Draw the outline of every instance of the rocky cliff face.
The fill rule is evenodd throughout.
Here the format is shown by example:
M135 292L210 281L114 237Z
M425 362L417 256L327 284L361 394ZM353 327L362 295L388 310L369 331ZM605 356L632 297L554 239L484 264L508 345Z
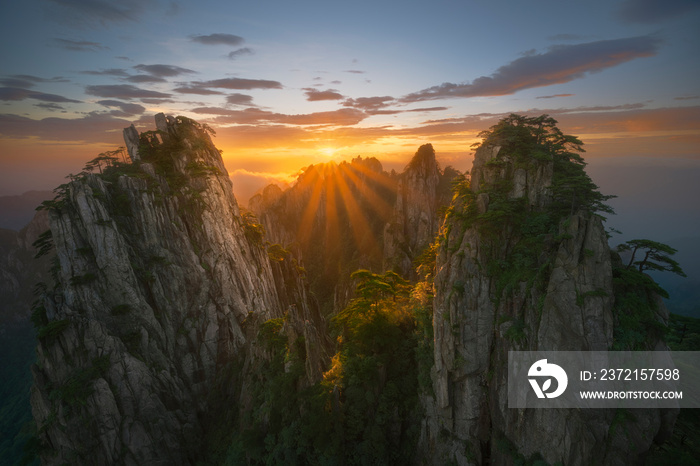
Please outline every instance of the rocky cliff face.
M300 462L313 456L332 462L365 462L381 453L385 459L412 458L423 464L508 464L539 460L570 465L640 463L652 442L663 438L673 425L675 413L651 409L625 416L610 410L514 409L507 408L507 357L510 350L607 350L619 343L620 307L615 302L615 265L599 215L602 199L574 152L579 141L561 133L546 119L514 117L494 128L476 153L470 180L460 178L436 241L439 211L455 172L439 170L431 145L423 146L400 176L387 175L374 158L308 167L291 190L268 187L249 204L260 220L238 207L220 156L208 135L208 128L188 119L156 116L157 130L139 135L133 127L124 131L132 164L104 161L99 174L83 173L59 190L60 196L48 205L52 236L44 238L43 250L53 244L58 261L34 318L39 325L32 405L46 464L189 464L205 461ZM413 279L414 257L433 242L437 257L424 256L420 283L407 284L394 273L360 272L359 298L351 302L350 273L359 268L395 267ZM335 318L343 327L331 368L329 331L303 277L332 310L345 309ZM654 301L652 319L668 319L652 287L647 299ZM664 347L657 334L649 333L643 343L648 348ZM216 442L225 453L214 458L207 450ZM420 395L425 412L414 409Z
M450 171L442 173L435 158L435 151L430 143L420 147L399 178L397 189L397 194L392 216L384 227L384 269L397 271L406 277L416 278L415 268L413 261L435 238L442 219L439 213L440 207L449 204L451 193L447 188L456 172Z
M257 336L262 323L276 318L283 323L280 335L303 342L303 359L307 385L318 380L326 363L328 344L324 321L307 293L305 284L294 263L266 250L259 226L241 217L224 165L204 126L184 118L156 117L158 130L140 135L136 144L131 130L128 142L133 164L113 164L100 175L85 173L64 187L63 196L52 203L49 216L55 250L60 263L55 287L45 292L31 404L45 451L42 456L44 464L188 464L202 458L213 420L226 414L220 411L222 396L233 419L249 408L248 380L255 375L255 366L268 357Z
M666 433L672 425L673 414L656 411L635 413L634 420L624 420L625 429L611 429L615 415L613 410L511 409L507 407L507 359L509 350L609 350L613 344L613 288L610 250L600 218L581 208L553 223L554 162L516 153L500 146L483 144L476 152L470 183L464 183L448 213L437 259L433 323L435 336L433 379L434 397L426 397L426 417L422 441L435 465L449 459L460 464L509 464L519 455L526 458L541 456L546 462L571 465L639 463L655 437Z

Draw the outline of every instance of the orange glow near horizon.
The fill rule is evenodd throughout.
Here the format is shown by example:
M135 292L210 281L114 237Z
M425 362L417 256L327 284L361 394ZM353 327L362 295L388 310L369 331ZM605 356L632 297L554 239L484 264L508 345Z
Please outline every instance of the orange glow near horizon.
M317 151L329 158L332 158L338 151L339 150L331 147L324 147L326 148L321 148Z
M217 133L212 142L223 151L223 159L230 175L235 179L234 190L244 204L259 189L271 183L284 187L294 182L300 170L311 165L330 161L349 161L357 156L378 158L384 170L401 172L421 144L432 143L441 167L451 166L463 172L471 168L472 155L471 144L479 141L478 133L497 121L495 117L479 120L454 118L424 121L415 127L383 126L337 126L251 125L213 126ZM616 158L631 156L698 159L697 145L700 140L696 107L672 109L654 109L623 112L563 114L557 116L565 133L575 135L584 141L585 159L604 157ZM2 194L17 194L33 189L50 190L62 183L66 175L79 171L84 164L105 150L111 150L124 143L117 131L97 131L90 133L70 126L65 134L54 131L38 136L1 138ZM92 138L88 141L54 140L59 136L76 139L87 134ZM140 129L152 129L150 121Z
M361 251L375 255L382 249L374 237L366 209L369 208L382 219L390 214L392 207L371 189L362 189L365 185L354 171L356 169L366 172L360 166L330 162L310 169L300 177L295 192L302 197L297 200L305 205L299 223L297 234L301 244L307 244L311 241L320 241L328 245L336 244L343 235L341 228L348 228L355 246ZM324 218L325 223L322 227L323 238L311 238L315 223ZM388 183L384 180L381 186L388 187Z

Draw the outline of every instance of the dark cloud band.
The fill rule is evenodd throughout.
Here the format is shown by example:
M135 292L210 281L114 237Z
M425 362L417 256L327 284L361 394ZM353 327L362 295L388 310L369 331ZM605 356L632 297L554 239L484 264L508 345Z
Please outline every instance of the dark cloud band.
M59 95L39 92L26 89L11 87L2 87L0 90L0 101L20 101L26 99L32 99L44 102L57 103L80 103L80 101L64 97Z
M207 45L220 45L237 46L242 44L246 41L241 37L236 35L223 33L216 33L212 34L206 35L201 35L191 36L191 41L202 44Z
M561 45L550 48L547 52L539 54L530 54L517 59L501 67L490 76L482 76L469 83L461 84L445 83L402 97L401 102L412 102L459 97L465 98L472 97L509 95L521 90L564 83L580 78L589 73L597 72L637 58L656 55L661 40L653 36L640 36L630 38L607 40L571 45Z
M207 81L199 81L190 83L190 88L207 89L213 88L235 90L269 89L282 89L283 87L280 82L276 81L257 79L231 78L220 79Z
M159 92L142 89L132 85L121 84L123 85L95 85L86 87L86 94L108 98L121 98L125 99L140 98L168 98L172 95Z

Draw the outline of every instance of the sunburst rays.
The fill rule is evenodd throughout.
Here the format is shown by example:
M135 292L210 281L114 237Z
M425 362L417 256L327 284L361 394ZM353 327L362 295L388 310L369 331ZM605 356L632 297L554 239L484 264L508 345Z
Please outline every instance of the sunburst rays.
M325 247L329 253L329 260L335 255L330 252L350 240L357 251L375 258L381 258L382 250L379 240L383 226L392 212L393 199L389 199L395 189L395 181L382 171L379 162L375 167L366 159L359 158L349 163L345 162L338 164L332 162L310 166L299 179L297 187L298 201L304 204L303 212L299 220L298 231L298 239L308 247Z

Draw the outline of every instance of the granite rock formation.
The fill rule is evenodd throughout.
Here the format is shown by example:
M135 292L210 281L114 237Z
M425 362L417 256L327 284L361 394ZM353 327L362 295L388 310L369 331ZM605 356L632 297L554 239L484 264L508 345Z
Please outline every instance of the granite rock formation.
M192 464L205 455L206 435L217 417L228 413L235 418L247 409L249 379L255 376L256 363L268 357L257 336L261 324L271 319L283 319L282 334L294 340L303 335L306 384L317 382L326 363L328 346L324 321L308 294L302 277L290 261L271 260L258 227L242 218L220 155L212 143L206 127L185 118L157 116L159 130L140 134L138 148L131 130L127 143L133 164L114 164L100 175L86 173L66 186L63 196L50 206L49 217L55 251L59 261L55 286L43 294L43 325L38 331L38 361L33 370L32 408L43 446L42 461L46 464ZM222 410L221 397L227 398L226 409ZM239 369L232 376L232 364Z
M533 244L533 234L553 203L553 165L551 161L524 162L498 145L483 145L476 152L470 183L455 200L447 217L437 259L433 323L435 335L433 379L434 396L425 396L426 416L423 426L422 443L427 450L427 461L437 465L447 460L462 464L510 464L515 451L524 458L540 457L550 464L582 465L593 464L640 464L652 441L671 432L675 413L659 410L635 413L634 419L615 420L615 410L535 409L509 409L507 397L507 368L508 350L572 351L609 350L613 345L613 280L611 256L601 218L582 208L558 222L558 235L544 234ZM501 217L508 205L525 214L526 228L517 225L515 209ZM612 424L621 422L624 428L612 429ZM537 251L528 260L527 251Z
M451 196L449 184L456 173L451 170L446 173L441 170L435 157L435 152L431 144L422 145L399 177L396 200L392 215L384 229L384 269L393 269L405 277L416 278L414 260L433 242L442 219L439 213L439 209L449 204Z

